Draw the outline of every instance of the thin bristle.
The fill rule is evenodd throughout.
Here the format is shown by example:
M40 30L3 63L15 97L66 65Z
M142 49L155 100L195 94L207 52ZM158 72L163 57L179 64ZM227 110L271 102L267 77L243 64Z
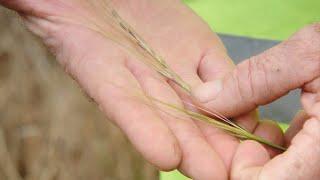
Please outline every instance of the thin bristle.
M204 107L202 107L198 105L193 104L189 102L183 101L184 103L185 104L189 106L193 107L202 111L212 116L213 117L215 117L222 121L223 121L228 124L233 125L231 126L242 128L230 120L226 117L216 111L211 111Z
M108 1L95 0L87 2L94 8L102 8L105 12L102 17L103 22L93 19L89 20L89 28L90 28L100 33L108 39L126 48L131 53L146 64L165 77L180 86L187 94L191 95L191 88L182 78L171 69L162 56L161 56L154 50L147 43L117 12ZM184 102L185 105L188 105L198 109L218 119L217 120L206 115L198 113L164 102L153 97L144 96L148 97L153 102L159 103L167 107L190 117L195 120L202 121L212 125L217 128L221 129L232 135L241 139L251 139L281 150L286 150L282 147L252 134L227 118L218 112L209 110L207 108L187 102ZM104 29L108 27L114 31L109 32Z
M139 34L123 19L121 17L117 12L116 10L106 3L105 4L106 8L107 8L113 17L113 19L126 34L128 36L147 54L151 57L150 58L149 60L154 61L154 65L155 63L158 68L156 70L161 74L167 78L171 80L177 84L188 93L190 93L191 89L189 85L185 82L169 67L163 57L157 54Z
M238 128L238 126L234 127L202 114L187 110L183 108L179 108L178 106L172 104L166 103L158 99L151 97L149 98L153 100L153 101L159 103L163 105L179 112L182 112L189 115L192 119L202 121L211 124L220 129L224 130L230 134L239 138L249 140L254 140L264 144L282 151L286 150L287 149L279 145L273 143L269 141L255 135L254 135L247 131L241 128Z

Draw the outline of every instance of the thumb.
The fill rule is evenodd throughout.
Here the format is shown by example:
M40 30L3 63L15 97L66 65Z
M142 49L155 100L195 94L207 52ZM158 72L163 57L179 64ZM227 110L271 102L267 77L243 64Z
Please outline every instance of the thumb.
M255 109L257 106L266 104L286 94L291 90L298 88L311 81L320 75L320 24L313 24L301 30L288 40L276 46L257 56L255 56L239 64L236 68L223 79L205 83L197 87L193 91L194 97L208 108L217 111L226 116L236 116Z

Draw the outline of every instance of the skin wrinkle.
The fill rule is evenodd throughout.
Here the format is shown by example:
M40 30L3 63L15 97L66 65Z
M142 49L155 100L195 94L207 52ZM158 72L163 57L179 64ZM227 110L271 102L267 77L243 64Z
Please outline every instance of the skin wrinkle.
M59 44L61 46L56 46L52 45L53 47L52 46L53 51L59 60L58 61L60 65L61 65L63 69L66 73L71 75L74 80L75 78L74 74L70 72L70 68L69 68L71 65L69 60L70 60L71 53L66 53L64 52L65 48L64 48L66 45L65 41L60 41L60 44L59 41L56 41L57 45ZM61 34L65 34L67 33L63 33ZM51 39L55 39L54 37Z
M239 71L237 69L234 74L233 72L232 78L233 78L235 83L236 83L237 90L240 98L240 101L242 101L247 98L244 98L243 93L240 86L240 80L238 74Z
M303 65L308 69L307 71L310 76L314 77L314 75L319 76L320 74L320 56L319 52L320 44L320 39L319 41L320 33L316 30L320 27L319 24L314 24L304 29L305 33L304 32L303 36L297 36L300 38L295 38L291 39L287 42L284 42L283 45L292 51L298 51L299 54L303 55ZM305 54L303 50L307 48L312 49L317 49L312 53ZM302 79L301 85L304 81L304 83L309 83L304 80ZM307 39L311 39L309 41L305 41L304 38L307 37ZM312 77L302 76L308 79ZM295 45L290 45L290 43ZM309 70L312 69L312 71ZM291 47L296 47L294 48ZM317 48L314 47L319 47Z
M291 49L295 50L299 49L298 50L300 49L298 48L293 49L292 46L294 47L298 46L299 48L299 44L303 44L301 42L301 40L289 40L291 41L282 43L283 49ZM299 71L299 70L295 68L290 68L292 69L288 70L292 72L287 74L292 74L297 75L301 73L298 73L302 71ZM288 85L287 89L291 89L294 88L291 84L296 84L294 83L288 84L290 83L287 83ZM301 81L299 84L303 85L304 80L301 80L301 78L297 78ZM299 63L300 59L298 61L295 59L294 58L294 63ZM293 46L291 42L296 42L294 46ZM290 50L289 52L287 52L285 53L290 54ZM283 59L286 57L281 57L281 59ZM304 61L306 60L303 57ZM298 80L296 79L295 79L296 82ZM283 65L286 66L286 64ZM304 46L303 48L305 48Z
M239 69L235 69L234 73L232 74L232 78L234 79L233 83L234 81L236 84L237 89L240 99L239 101L247 101L250 105L252 107L257 107L258 105L252 95L252 91L248 93L249 92L243 92L242 88L241 87L241 82L239 78L240 78L239 73ZM249 67L252 65L250 61L248 62L250 63L244 64L246 69L248 69L248 72L253 71L251 70L255 68ZM249 81L250 87L250 89L253 89L253 84L255 84L251 81L250 83ZM247 97L243 94L247 94L249 98L245 98ZM249 79L251 79L252 75ZM246 89L245 87L244 89Z
M204 52L200 54L200 58L198 63L196 67L196 72L199 77L202 77L200 78L202 82L205 82L206 80L202 78L203 76L201 73L201 68L203 63L206 63L204 62L203 62L209 53L209 52L211 50L207 49L203 51Z
M248 65L248 72L249 84L252 96L253 97L255 97L255 93L253 85L253 62L252 64L253 58L251 58L253 57L249 58ZM254 101L253 100L254 106L258 106L256 102ZM255 126L254 131L257 128L258 124L258 122ZM254 132L253 130L252 132Z
M54 43L60 43L54 40L57 35L57 33L59 30L59 26L55 25L54 27L54 23L63 24L63 21L59 21L59 18L55 18L54 16L47 17L46 20L37 19L36 17L31 17L23 14L23 13L19 13L25 21L23 21L24 23L29 29L31 31L42 38L48 48L49 48L50 52L54 54L54 55L58 55L57 51L62 50L62 45L58 45ZM37 31L35 29L41 29ZM40 35L40 32L44 32L42 33ZM40 21L42 22L37 22ZM67 37L69 36L64 36Z
M180 146L181 148L181 144L184 144L185 146L189 146L188 144L196 142L199 138L204 138L205 136L200 132L199 131L198 136L194 136L188 139L180 139L179 143L181 143ZM176 167L184 169L188 169L190 168L188 163L184 163L187 161L184 157L188 157L190 152L188 151L184 151L183 154L184 155L180 157L180 161L178 165ZM144 77L139 73L145 74L143 73L149 73L148 71L144 72L142 69L142 72L137 71L133 69L134 68L129 65L131 64L127 64L127 66L132 75L139 79L140 77ZM140 84L140 86L144 92L144 93L148 94L148 92L146 88ZM158 81L162 81L161 79L157 78L154 79L154 76L152 75L148 75L153 79ZM183 104L180 100L179 103L179 107L183 107ZM195 125L189 128L199 128L194 124ZM160 118L164 118L162 113L162 115L160 115ZM191 140L191 138L195 138L196 140ZM141 82L139 81L138 81L139 83ZM155 75L157 75L156 73ZM191 120L190 118L189 120ZM158 112L159 114L159 111Z
M258 95L257 93L256 96L261 97L269 97L270 94L274 94L274 97L270 99L273 99L286 94L290 91L287 90L282 92L274 90L275 89L271 87L271 83L269 79L270 79L268 75L270 70L272 70L272 75L276 74L280 74L283 73L280 67L279 62L280 61L275 62L274 59L282 59L286 57L281 57L282 55L281 53L277 53L279 57L274 57L273 53L268 53L268 51L266 55L265 53L261 59L261 57L258 59L254 59L256 65L255 68L261 70L263 79L264 79L264 88L257 88L260 89L264 89L264 93L268 93L269 95L261 94L261 91ZM270 102L270 100L264 101L265 98L254 98L255 100L256 105L264 105ZM289 86L289 87L282 89L291 89L293 88ZM271 65L270 67L267 65ZM269 69L269 70L268 72L267 69ZM282 83L281 86L283 86ZM277 93L274 92L279 92Z
M319 59L315 61L313 60L309 60L312 62L306 62L306 64L314 64L314 62L316 62L315 65L311 65L314 67L319 67L315 69L314 72L315 73L310 73L310 77L305 78L308 80L302 79L301 82L301 86L304 91L304 88L303 87L308 84L311 83L312 83L312 81L318 78L319 78L320 72L320 56ZM314 93L313 91L312 93ZM317 75L314 75L315 74Z
M320 50L317 50L319 51L315 53L316 57L315 55L315 60L312 60L316 62L316 65L314 65L318 68L315 70L316 73L317 71L320 76ZM319 35L320 37L320 32Z
M60 43L59 42L55 41L55 39L51 36L47 36L43 38L45 39L43 40L46 45L47 45L48 49L51 53L57 57L57 59L61 57L60 56L58 52L61 52L62 50L62 46L60 45L56 45Z
M205 50L200 53L199 54L197 58L198 59L200 60L193 62L195 63L192 69L195 75L196 74L197 74L199 78L199 79L203 84L204 80L201 80L203 79L199 77L201 77L199 73L199 69L201 68L199 68L201 64L201 62L205 56L203 55L205 55L207 50Z
M291 73L289 74L294 74L295 75L299 74L299 70L295 69L297 68L292 68L290 69ZM290 84L287 86L289 86L287 89L293 89L292 85L290 87ZM302 82L298 83L302 85L304 83ZM297 81L297 79L293 80L296 81ZM300 79L299 77L298 80ZM292 83L291 84L295 84L293 83ZM287 91L286 93L288 93Z
M69 74L70 70L71 67L72 69L73 64L70 60L72 56L71 53L66 53L65 54L64 49L68 49L63 47L70 45L70 44L63 43L67 41L51 41L52 43L49 44L50 50L53 54L57 56L57 59L61 60L59 62L64 70ZM66 31L61 31L60 30L58 34L57 31L58 33L57 29L56 31L50 30L50 28L46 28L50 34L49 34L44 38L48 41L44 40L47 42L51 42L48 40L57 39L59 39L55 37L59 36L68 38L68 32ZM81 55L84 56L84 55L85 54ZM76 58L77 59L80 57ZM71 75L73 76L72 73ZM77 61L76 59L75 61Z
M315 79L309 83L304 83L303 87L303 91L307 93L318 93L318 90L320 90L320 85L319 87L320 83L320 78L317 78ZM317 84L319 85L316 85Z
M290 89L297 88L302 85L301 81L309 81L314 78L314 76L320 73L319 65L318 64L320 60L317 60L313 62L307 61L305 59L304 53L305 49L308 52L307 57L317 48L311 47L303 47L297 52L297 45L288 43L286 48L282 44L279 48L281 49L272 49L269 54L274 62L276 66L269 66L269 62L263 65L264 69L269 68L269 71L275 73L275 76L268 76L266 82L267 80L269 85L266 86L274 85L273 92L273 97L269 98L274 98L278 96L283 94ZM292 155L288 157L288 153L286 153L286 156L282 156L282 159L287 160L286 167L290 169L290 163L294 162L295 154L300 153L301 155L297 161L307 161L310 163L309 166L316 163L305 154L306 147L302 146L306 145L311 147L311 142L303 142L304 138L305 140L310 141L306 135L303 135L303 137L299 138L302 141L297 141L295 145L290 148ZM305 169L294 169L294 171L299 171L299 176L302 176L302 172L309 173L309 178L313 176L315 177L315 172L307 168L309 164L305 164ZM271 169L273 170L268 172L267 167L264 171L263 175L274 176L283 176L289 178L291 174L283 174L281 171L273 175L272 172L276 169ZM310 157L313 153L316 157L318 152L314 149L310 151ZM276 82L272 82L270 78L277 79L280 75L283 79L276 80ZM303 46L305 45L304 41L300 40L298 45ZM289 64L288 63L292 64L293 68L283 68ZM296 78L301 78L298 82L293 80L294 76ZM313 134L313 137L315 132L310 131L309 136ZM298 162L300 166L304 164L304 162ZM281 167L281 164L277 163L272 165L277 165ZM303 71L297 72L292 71L294 70L299 71L299 69ZM286 57L289 61L284 61ZM277 86L277 82L282 86ZM313 143L318 142L315 140L311 140L315 142ZM277 61L279 57L281 61ZM283 67L280 69L276 67ZM302 37L298 35L302 40ZM306 31L303 32L306 33Z
M293 150L292 149L295 145L296 147L295 139L297 138L294 138L292 142L292 147L289 149L288 149L288 155L290 152L292 153L294 153L295 158L290 158L294 160L293 164L298 164L292 167L297 169L293 170L295 172L299 172L299 168L304 167L313 167L313 164L310 164L310 162L305 160L306 159L302 157L306 156L303 154L306 152L296 151L300 149L297 147L294 152L292 152ZM303 139L314 139L313 136L313 134L307 131L306 132L305 124L304 127L298 135L300 140ZM307 144L317 144L318 142L317 140L313 140ZM292 150L290 151L289 153L289 150ZM313 143L314 142L316 143Z
M265 83L264 82L265 86L266 92L268 95L266 96L270 96L270 94L275 94L269 83L268 76L267 68L266 67L266 63L270 61L269 60L267 56L265 56L266 61L261 62L261 61L258 62L257 60L256 63L260 64L262 68L261 69L264 79ZM263 99L262 98L261 104L264 104L266 103L263 103ZM278 68L276 71L278 72Z
M309 161L305 161L303 157L303 155L301 155L301 152L297 152L294 154L295 158L292 158L293 162L292 163L293 165L288 167L291 167L291 172L300 172L301 168L304 168L302 167L306 166L310 167L310 165L306 165L306 164L310 164ZM304 175L298 174L295 175L300 177L297 179L300 179L304 177L302 176ZM304 153L303 151L302 153Z
M287 62L283 60L286 59L292 54L291 50L293 46L292 43L288 43L292 41L292 40L287 41L289 42L282 42L279 46L278 52L277 50L276 52L277 56L275 57L273 53L270 53L269 56L274 56L272 57L274 60L278 59L277 60L272 62L273 66L272 70L273 68L275 74L278 73L281 75L284 74L288 74L292 75L293 74L297 74L295 68L282 68L288 66ZM284 83L280 85L282 86L287 85L287 87L283 89L293 89L292 84L296 84L297 83L293 83L290 77L286 77L285 79L287 80L291 80L292 83ZM294 58L290 58L291 62L289 62L293 64L297 62L295 61L292 62L293 59L294 61L296 57L292 57ZM283 72L283 70L289 70L292 72ZM281 92L277 94L284 94L288 92L286 92ZM274 65L276 65L278 66L274 68ZM274 49L273 49L274 51L276 50ZM289 51L287 50L288 48L289 50ZM298 42L300 42L299 40ZM295 45L294 46L295 48Z

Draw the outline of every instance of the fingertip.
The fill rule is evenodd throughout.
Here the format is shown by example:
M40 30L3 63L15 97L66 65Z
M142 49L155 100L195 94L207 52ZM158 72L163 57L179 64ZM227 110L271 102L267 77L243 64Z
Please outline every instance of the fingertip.
M218 48L216 49L211 49L205 53L205 54L202 58L199 63L198 70L198 74L202 81L206 82L211 81L218 78L222 78L228 73L233 70L235 66L233 62L226 52L223 48Z
M177 142L175 142L168 146L168 151L163 152L162 155L157 158L155 158L155 160L152 164L156 165L156 166L159 170L168 172L178 168L182 158L182 153L180 147ZM158 156L158 154L155 155Z
M287 179L291 179L297 175L295 174L300 174L305 179L319 179L316 177L320 177L320 168L319 164L320 160L320 122L317 118L312 118L307 120L304 124L302 129L292 140L291 146L288 149L278 160L273 162L273 164L268 167L270 172L276 172L279 174L278 177L287 177ZM285 174L284 171L275 171L280 168L289 169L293 170L294 174Z
M237 164L240 168L240 165L244 168L248 167L261 166L265 164L269 159L270 161L270 157L266 149L259 143L255 141L251 140L247 140L240 143L233 159L233 162Z
M305 111L301 110L297 112L291 123L291 124L285 133L285 142L286 146L289 146L291 143L291 141L296 134L302 129L303 125L305 122L309 117L307 113Z
M302 149L299 151L303 151L307 152L309 150L313 149L318 146L320 147L320 130L319 132L320 126L320 120L315 118L309 118L311 119L306 119L302 126L302 128L293 138L291 142L291 147L296 150L298 149Z
M183 155L183 161L180 165L179 170L184 173L189 177L193 179L205 180L218 179L227 179L227 176L228 177L226 168L222 160L218 154L211 147L207 142L201 139L195 143L192 143L197 146L195 146L191 149L192 148L186 149L186 150Z
M180 164L182 160L182 150L178 141L176 137L172 134L171 130L159 123L159 124L154 123L154 124L149 123L144 125L145 130L141 129L139 133L135 133L135 135L129 135L129 138L131 141L146 159L160 170L164 171L168 171L176 169Z
M281 128L278 124L277 122L270 120L262 120L255 129L254 134L270 141L278 145L283 145L284 143L284 134ZM270 156L273 157L278 154L282 152L274 148L267 146L265 146L266 150L268 151Z
M251 178L257 176L260 171L260 167L270 160L270 158L269 154L265 148L260 144L254 141L248 140L240 143L236 152L233 159L233 163L231 171L231 179L253 179Z

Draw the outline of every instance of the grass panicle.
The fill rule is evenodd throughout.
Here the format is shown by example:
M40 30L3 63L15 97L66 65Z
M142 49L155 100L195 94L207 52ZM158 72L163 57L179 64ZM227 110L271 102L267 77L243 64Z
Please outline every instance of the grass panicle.
M110 20L113 22L108 22L111 27L115 29L115 33L111 35L103 30L104 27L99 25L99 22L94 22L93 25L94 29L98 31L111 40L125 47L134 55L163 76L168 79L175 83L189 95L192 100L191 89L190 85L186 82L177 74L171 69L162 56L159 55L156 51L152 49L144 39L123 19L113 7L111 3L107 1L103 1L103 4L98 4L103 8L105 12L105 20ZM192 111L185 108L180 108L179 106L165 102L160 100L155 97L148 97L152 102L160 104L170 109L180 113L188 116L195 120L205 122L215 127L223 130L231 135L236 137L242 140L253 140L269 146L279 150L285 151L285 148L253 134L243 128L230 120L221 114L215 111L209 110L202 106L191 103L184 102L184 104L191 106L205 113L204 114ZM93 5L98 6L94 3L100 0L93 0ZM116 39L115 37L118 37L123 40Z

